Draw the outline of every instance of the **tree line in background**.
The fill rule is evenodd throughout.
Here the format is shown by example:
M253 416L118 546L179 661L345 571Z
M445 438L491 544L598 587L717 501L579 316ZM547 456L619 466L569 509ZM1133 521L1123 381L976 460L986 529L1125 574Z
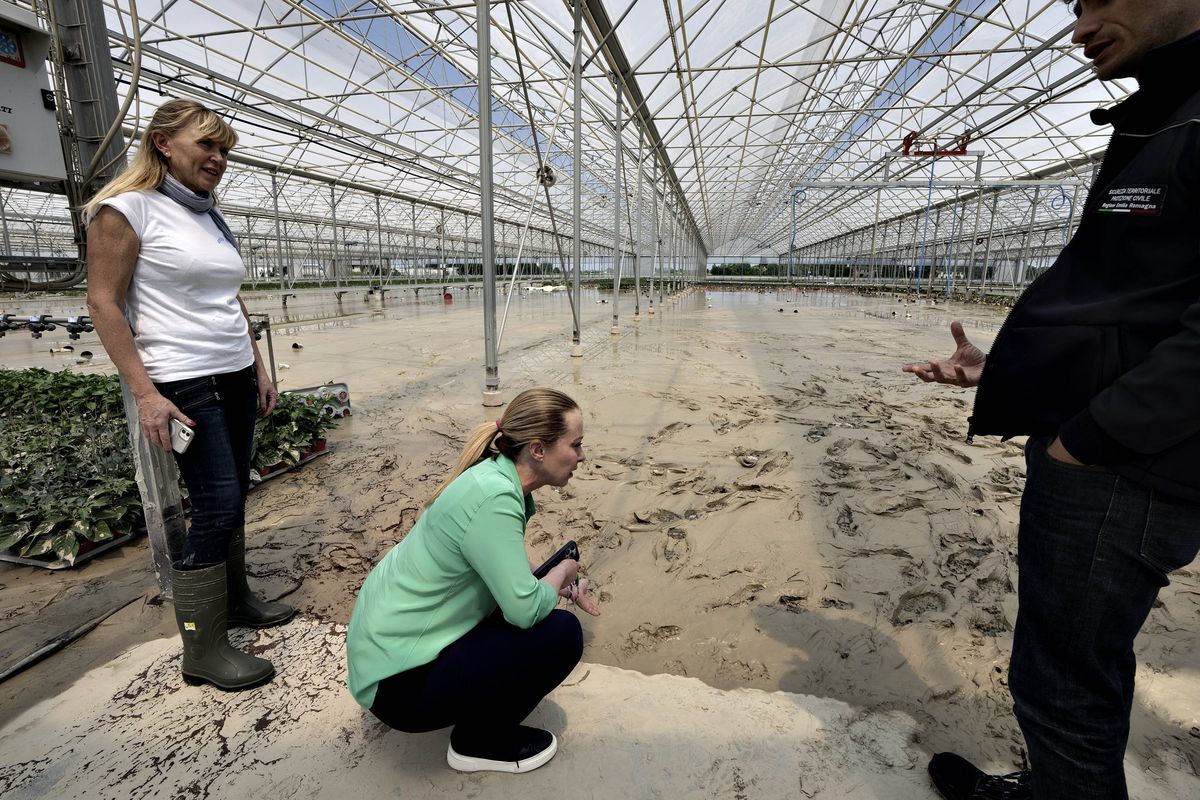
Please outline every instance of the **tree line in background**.
M726 263L725 263L711 267L711 275L716 276L773 276L778 274L779 266L775 264Z

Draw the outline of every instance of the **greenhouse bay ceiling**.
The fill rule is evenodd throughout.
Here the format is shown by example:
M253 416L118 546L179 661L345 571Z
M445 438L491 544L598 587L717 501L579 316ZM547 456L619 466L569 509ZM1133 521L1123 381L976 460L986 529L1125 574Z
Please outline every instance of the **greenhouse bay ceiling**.
M799 249L963 198L991 184L1036 179L1062 182L1064 195L1087 178L1108 137L1087 115L1136 88L1131 81L1099 83L1070 39L1073 17L1063 2L847 0L583 0L581 92L574 90L572 0L502 0L491 2L492 140L496 217L507 225L572 231L573 112L581 110L582 228L590 249L612 247L614 220L623 219L624 241L648 239L655 216L668 228L694 232L705 254L786 257L792 239ZM104 0L119 96L136 91L124 124L127 137L134 138L161 101L188 96L225 111L241 137L222 198L234 212L268 208L277 195L285 214L320 220L336 205L338 224L374 226L379 213L396 215L389 226L430 231L449 216L467 237L479 235L479 142L475 3L463 0ZM5 188L6 205L15 219L51 219L58 213L53 200ZM618 93L622 101L623 181L615 190ZM550 163L558 179L547 192L537 183L541 163ZM902 156L906 136L912 152L966 150L961 155ZM858 189L900 180L896 189ZM793 212L804 221L793 234Z

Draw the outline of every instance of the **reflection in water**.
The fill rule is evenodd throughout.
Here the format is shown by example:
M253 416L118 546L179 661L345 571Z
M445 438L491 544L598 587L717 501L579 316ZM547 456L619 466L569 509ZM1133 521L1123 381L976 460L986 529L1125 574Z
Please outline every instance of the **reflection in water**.
M584 287L581 308L585 357L616 361L621 353L641 350L686 358L689 333L702 315L733 311L778 315L778 310L816 309L818 314L841 318L891 320L898 325L938 329L959 318L968 329L995 333L1007 310L967 303L933 304L925 298L912 303L904 294L864 295L850 292L786 287L754 289L727 287L690 291L655 304L657 314L633 317L634 297L630 290L617 297L621 335L610 336L609 321L613 306L611 292ZM452 317L476 317L482 338L482 291L454 288L454 302L446 304L439 290L396 288L388 292L386 304L362 289L343 290L340 300L333 288L290 290L286 308L278 289L247 292L243 297L251 313L269 313L277 337L300 337L304 332L357 328L381 322L419 319L424 324L437 324ZM94 333L74 342L78 349L91 349L98 357L87 365L75 365L76 358L49 353L69 341L61 329L36 340L19 332L0 339L0 367L44 366L53 369L70 366L88 371L109 371L111 367ZM509 304L508 328L540 323L555 326L568 338L571 326L571 305L567 292L548 293L517 288L509 298L504 288L498 292L498 310ZM44 313L62 317L86 314L85 299L79 294L10 295L0 300L0 311L20 316ZM514 356L505 337L501 352L501 360ZM580 381L579 363L573 363L571 378ZM648 311L650 296L644 292L642 306ZM552 348L557 361L560 344Z
M951 320L961 320L965 328L988 332L996 332L1007 313L1006 308L970 303L931 302L926 298L912 300L902 293L883 293L867 295L852 292L808 289L791 287L767 289L708 289L704 295L713 308L755 306L787 312L801 308L829 309L838 318L870 318L895 321L900 324L926 328L948 326Z

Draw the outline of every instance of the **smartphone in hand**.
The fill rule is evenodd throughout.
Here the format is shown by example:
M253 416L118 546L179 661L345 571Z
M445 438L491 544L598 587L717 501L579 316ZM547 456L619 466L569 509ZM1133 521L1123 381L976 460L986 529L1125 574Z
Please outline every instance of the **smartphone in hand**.
M540 579L546 576L548 572L565 559L579 560L580 556L577 544L574 540L570 540L565 544L541 565L534 570L533 574L535 578Z
M170 429L172 449L177 453L182 454L188 449L195 435L194 430L185 425L176 419L172 418L169 425Z

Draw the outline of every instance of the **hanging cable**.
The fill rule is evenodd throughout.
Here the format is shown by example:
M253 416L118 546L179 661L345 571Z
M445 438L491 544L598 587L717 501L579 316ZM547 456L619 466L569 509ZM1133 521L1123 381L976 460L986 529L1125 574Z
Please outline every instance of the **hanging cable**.
M564 279L568 272L549 189L552 181L543 179L549 166L549 156L554 144L559 124L566 101L565 90L560 100L560 104L547 146L546 159L542 157L538 135L524 72L523 59L513 19L511 1L506 0L505 7L509 24L509 31L514 48L519 81L521 87L537 163L538 182L543 190L551 224L552 234L558 254ZM511 300L512 292L521 267L520 255L523 250L525 236L530 225L537 192L535 188L527 218L519 240L518 255L510 281L510 288L497 338L497 352L501 342ZM572 293L567 293L574 317L579 318Z
M510 278L509 290L497 338L497 351L499 351L513 291L519 273L521 260L525 239L531 224L532 215L537 199L537 188L535 187L531 197L526 219L519 236L517 257L513 272ZM566 101L565 94L560 100L560 107L556 113L554 126L551 131L547 146L547 157L554 146L558 127ZM553 227L552 232L561 256L561 243L557 234L557 228ZM569 301L573 311L574 307L573 298L568 297ZM563 270L564 280L566 273L564 264Z
M799 203L803 203L807 198L807 194L805 188L798 188L793 193L791 197L791 236L789 250L789 281L793 279L794 275L793 267L797 233L797 222L796 217L797 197L801 197Z
M1073 219L1073 198L1066 191L1064 186L1060 185L1058 188L1060 192L1059 196L1052 198L1049 203L1052 210L1057 211L1067 206L1068 212L1064 222L1061 236L1063 246L1067 243L1070 225Z

